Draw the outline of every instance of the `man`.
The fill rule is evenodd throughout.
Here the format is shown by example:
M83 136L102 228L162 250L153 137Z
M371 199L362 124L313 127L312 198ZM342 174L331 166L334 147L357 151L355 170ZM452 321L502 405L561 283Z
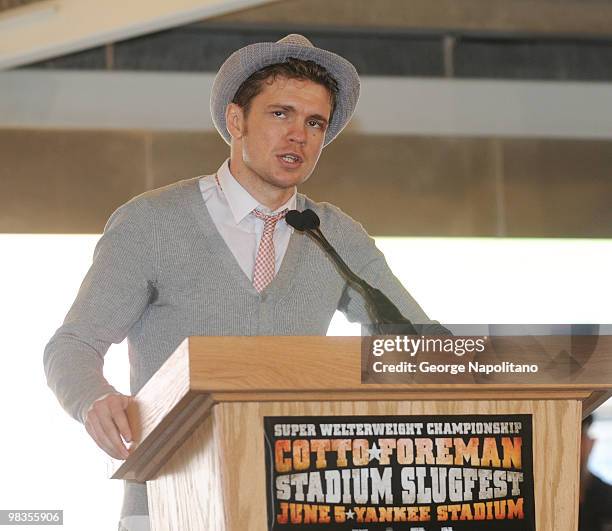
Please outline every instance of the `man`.
M314 202L295 191L312 173L323 148L337 136L352 116L359 94L359 78L353 66L342 57L315 47L301 35L290 35L275 43L257 43L238 50L225 61L216 77L211 94L211 112L218 131L230 145L230 157L215 174L183 181L140 195L119 208L109 220L95 251L94 261L65 320L47 346L44 360L48 382L65 409L84 425L95 442L112 457L125 459L129 454L125 444L132 436L125 412L130 398L119 394L102 376L103 357L111 343L128 338L132 395L136 394L185 337L195 335L324 335L337 308L352 320L368 324L369 319L363 299L346 285L329 258L308 236L292 230L283 219L287 210L312 208L319 215L324 233L353 270L390 297L423 332L438 330L390 271L382 255L361 226L332 205ZM146 486L127 482L122 513L122 529L148 529Z
M593 421L593 417L589 415L582 421L580 463L580 490L579 531L612 531L612 486L606 483L588 470L588 460L595 442L588 432Z

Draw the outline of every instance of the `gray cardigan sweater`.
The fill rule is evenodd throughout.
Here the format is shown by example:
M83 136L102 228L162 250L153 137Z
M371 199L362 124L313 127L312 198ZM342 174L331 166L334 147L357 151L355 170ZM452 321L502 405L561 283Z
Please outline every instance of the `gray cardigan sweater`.
M232 336L285 335L325 335L333 313L339 308L352 321L368 323L369 318L361 295L346 286L331 261L309 237L294 230L280 269L272 283L260 294L253 288L213 223L200 193L197 177L142 194L120 207L110 218L96 247L93 263L64 322L45 347L44 366L49 385L66 411L77 420L84 422L84 415L93 401L114 389L103 377L103 359L110 345L128 339L131 392L134 396L185 338L193 335ZM311 208L320 216L322 231L353 270L382 291L414 322L426 324L421 331L434 333L438 330L390 271L382 254L360 224L330 204L314 202L298 193L297 210ZM127 482L121 516L148 514L145 485Z

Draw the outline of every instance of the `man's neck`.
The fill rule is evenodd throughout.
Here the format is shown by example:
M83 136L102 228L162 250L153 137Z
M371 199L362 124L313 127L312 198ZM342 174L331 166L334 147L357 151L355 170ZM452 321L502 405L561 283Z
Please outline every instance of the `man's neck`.
M244 167L240 170L233 165L230 158L229 165L229 169L231 174L238 183L254 198L261 204L274 211L287 202L295 193L296 187L287 188L285 189L272 186L252 176L248 169Z

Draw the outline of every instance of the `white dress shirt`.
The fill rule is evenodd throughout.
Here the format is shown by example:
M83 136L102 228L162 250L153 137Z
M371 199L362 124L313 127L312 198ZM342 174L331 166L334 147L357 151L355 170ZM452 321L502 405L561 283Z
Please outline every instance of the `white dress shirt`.
M286 208L291 210L296 208L296 191L288 201L277 209L273 211L258 202L231 174L228 159L222 164L216 175L203 176L198 182L205 204L216 227L247 277L252 281L255 262L260 241L263 233L264 221L256 217L251 213L255 208L267 214L273 214ZM275 252L275 274L278 272L289 243L290 237L293 229L282 218L276 225L273 237Z

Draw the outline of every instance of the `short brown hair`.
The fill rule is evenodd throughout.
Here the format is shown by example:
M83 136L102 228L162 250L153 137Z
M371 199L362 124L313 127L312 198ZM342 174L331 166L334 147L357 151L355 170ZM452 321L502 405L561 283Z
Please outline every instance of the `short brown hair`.
M262 92L263 83L268 80L275 81L277 77L289 79L310 80L327 88L330 94L331 102L330 123L336 106L336 97L338 93L338 83L326 69L314 61L298 59L290 57L284 62L272 64L262 68L252 74L240 85L231 102L240 106L247 115L252 99Z

